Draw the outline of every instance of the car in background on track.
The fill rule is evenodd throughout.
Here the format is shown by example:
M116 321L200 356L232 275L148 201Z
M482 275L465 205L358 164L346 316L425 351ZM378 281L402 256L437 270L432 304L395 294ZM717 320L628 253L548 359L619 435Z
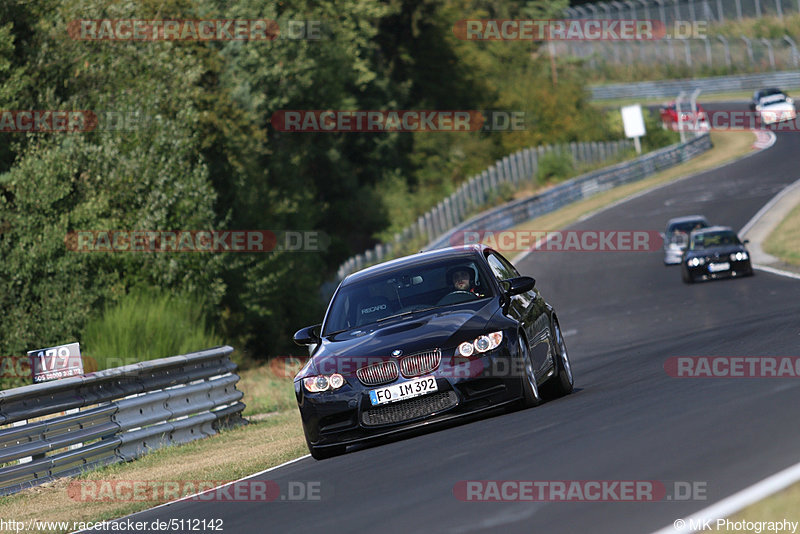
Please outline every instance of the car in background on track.
M737 235L730 227L720 226L713 226L691 232L689 239L689 244L682 258L681 264L682 278L685 283L692 283L698 280L702 280L731 277L753 276L753 271L749 253L744 245L749 241L742 242Z
M701 215L689 215L670 219L667 223L663 236L664 265L675 265L680 264L683 253L687 246L690 232L697 229L705 228L709 226L707 219Z
M661 106L660 111L660 116L663 128L675 131L682 129L686 131L708 131L710 127L707 113L700 104L697 104L697 111L696 116L688 103L682 104L680 115L681 120L679 125L677 106L675 101L670 101Z
M432 250L380 264L346 276L334 293L322 324L302 328L293 337L298 345L316 345L310 359L293 380L308 449L316 460L346 452L347 446L493 410L534 406L546 398L564 396L573 390L573 376L564 339L555 310L543 298L531 277L523 276L501 254L483 245Z
M750 106L751 111L758 113L762 125L772 124L788 120L792 120L796 118L796 110L793 99L779 89L775 88L756 90L751 101Z

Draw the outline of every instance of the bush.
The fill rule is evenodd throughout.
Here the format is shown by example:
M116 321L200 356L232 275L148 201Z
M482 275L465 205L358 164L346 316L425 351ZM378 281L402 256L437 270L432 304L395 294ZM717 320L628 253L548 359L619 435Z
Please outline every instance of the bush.
M222 340L211 328L207 327L203 310L203 302L195 296L185 294L173 296L150 290L137 290L123 298L119 303L106 308L102 315L87 324L82 344L82 353L96 360L98 369L104 369L154 359L183 354L222 345ZM86 364L92 360L85 357L85 371L92 371Z
M544 154L538 161L537 176L537 181L541 184L551 181L559 181L565 179L571 175L574 169L574 163L570 154L550 151Z

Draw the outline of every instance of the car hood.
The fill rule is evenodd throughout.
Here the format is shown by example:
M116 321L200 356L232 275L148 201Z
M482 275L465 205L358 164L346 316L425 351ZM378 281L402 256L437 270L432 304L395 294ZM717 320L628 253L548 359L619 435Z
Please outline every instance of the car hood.
M762 104L761 111L790 111L795 109L794 105L787 102L779 102L775 103L770 103Z
M339 372L346 375L352 375L356 369L376 361L390 359L394 351L401 350L403 355L454 346L464 341L473 339L487 332L487 326L499 307L499 299L497 297L471 303L447 307L357 328L324 338L310 362L294 379L299 379L313 374Z
M727 245L725 246L713 247L697 250L687 251L686 258L697 257L702 257L707 258L716 256L723 257L733 253L747 251L743 245Z

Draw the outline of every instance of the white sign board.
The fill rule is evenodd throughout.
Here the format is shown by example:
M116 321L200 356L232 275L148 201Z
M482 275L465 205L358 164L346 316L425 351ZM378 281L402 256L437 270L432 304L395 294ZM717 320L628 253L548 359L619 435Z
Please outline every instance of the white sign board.
M622 106L621 111L625 135L628 138L634 138L644 136L646 132L641 105L637 104L629 106L623 107Z
M28 351L28 355L30 359L33 382L37 383L75 376L83 375L83 368L79 345L77 342L60 346Z

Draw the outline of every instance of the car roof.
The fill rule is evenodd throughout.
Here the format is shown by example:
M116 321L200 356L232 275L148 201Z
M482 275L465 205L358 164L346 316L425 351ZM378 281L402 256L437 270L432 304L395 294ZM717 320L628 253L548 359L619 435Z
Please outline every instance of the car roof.
M395 259L365 268L349 275L342 281L342 286L386 272L406 267L438 260L445 260L469 257L474 257L489 248L487 245L477 245L458 246L419 252L419 253Z
M781 90L777 88L767 88L759 90L754 93L759 97L772 95L775 94L783 94L785 93Z
M732 228L728 226L711 226L705 228L699 229L692 232L692 235L707 233L711 233L723 231L728 231L733 232Z
M684 222L689 222L697 220L698 221L700 220L707 221L706 217L702 215L687 215L689 216L684 216L673 218L668 220L667 225Z

